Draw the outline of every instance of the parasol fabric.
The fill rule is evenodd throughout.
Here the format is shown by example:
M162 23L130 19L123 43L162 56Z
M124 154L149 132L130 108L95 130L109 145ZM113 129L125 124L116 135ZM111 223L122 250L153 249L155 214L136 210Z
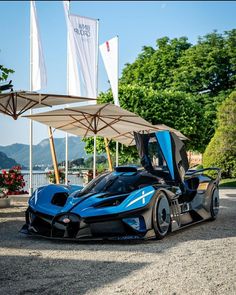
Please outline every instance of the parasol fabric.
M112 138L129 132L149 129L153 126L141 117L118 106L108 103L100 104L69 108L41 113L25 116L26 117L36 121L66 132L83 137L88 137L96 135L104 137Z
M66 95L50 94L43 94L35 92L17 91L14 91L6 93L0 93L0 112L4 114L12 117L16 120L20 115L31 109L46 107L51 107L57 105L67 104L74 103L89 101L96 101L96 99L82 97Z

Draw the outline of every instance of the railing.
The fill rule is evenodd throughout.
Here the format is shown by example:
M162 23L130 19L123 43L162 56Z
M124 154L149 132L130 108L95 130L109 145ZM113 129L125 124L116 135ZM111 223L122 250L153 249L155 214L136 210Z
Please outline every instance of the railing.
M34 172L33 175L32 182L33 190L34 190L39 187L50 183L49 182L46 172ZM69 173L68 176L68 180L70 184L84 185L83 184L83 177L79 176L75 174ZM25 190L29 191L29 173L22 173L23 177L24 175L24 180L26 184L23 190Z

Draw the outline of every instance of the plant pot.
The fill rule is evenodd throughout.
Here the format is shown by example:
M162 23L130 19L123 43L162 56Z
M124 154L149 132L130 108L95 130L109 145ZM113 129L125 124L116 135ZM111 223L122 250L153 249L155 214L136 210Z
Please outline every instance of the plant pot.
M11 203L11 200L8 198L0 198L0 208L5 208L10 207Z
M11 205L12 203L14 204L15 202L19 203L17 202L22 202L27 203L29 199L29 194L27 193L28 194L13 195L8 195L8 197L11 201Z

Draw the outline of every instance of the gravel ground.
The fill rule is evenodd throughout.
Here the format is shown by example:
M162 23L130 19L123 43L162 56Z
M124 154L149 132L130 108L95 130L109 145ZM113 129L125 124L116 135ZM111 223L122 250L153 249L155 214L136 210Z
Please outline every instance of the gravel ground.
M6 209L0 209L0 294L91 294L180 294L236 294L236 190L223 189L221 193L221 210L216 221L199 224L169 235L163 241L127 242L97 242L75 243L32 238L18 234L18 231L24 223L24 211L27 205L18 203L13 207Z

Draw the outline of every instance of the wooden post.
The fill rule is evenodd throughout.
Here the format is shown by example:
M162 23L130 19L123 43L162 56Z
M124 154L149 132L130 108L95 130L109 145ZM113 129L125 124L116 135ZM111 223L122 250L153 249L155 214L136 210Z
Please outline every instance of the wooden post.
M60 182L60 178L59 173L57 160L55 150L54 142L53 138L52 129L51 127L48 127L49 137L50 146L52 159L53 163L54 170L56 182L56 184L59 184Z
M112 162L111 158L110 151L108 144L108 142L107 138L104 137L105 147L107 155L109 167L109 171L113 171Z

